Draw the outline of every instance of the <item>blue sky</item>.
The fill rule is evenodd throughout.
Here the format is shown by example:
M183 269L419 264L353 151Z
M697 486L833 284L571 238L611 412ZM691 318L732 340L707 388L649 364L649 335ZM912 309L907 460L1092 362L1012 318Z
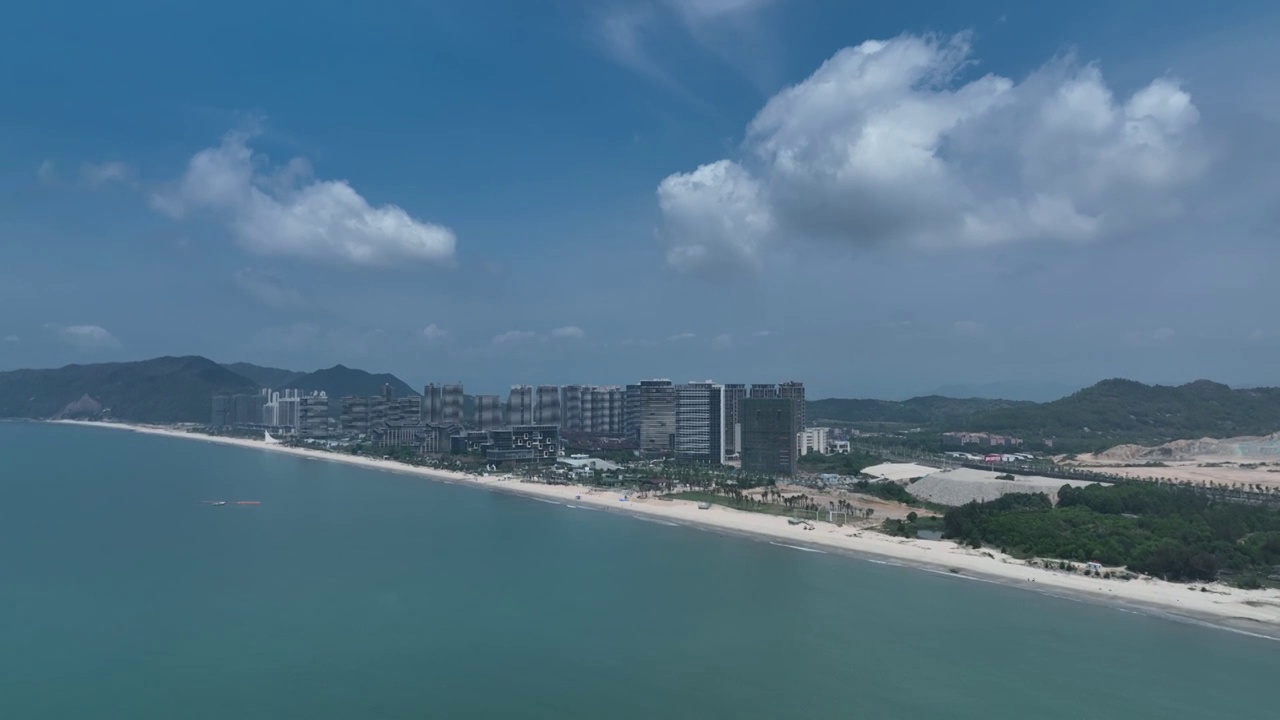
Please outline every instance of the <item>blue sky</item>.
M629 382L645 376L731 381L806 380L813 395L901 397L948 385L1081 386L1112 375L1166 383L1207 377L1239 385L1280 383L1280 241L1280 51L1273 46L1280 14L1265 2L1219 7L1151 3L864 3L809 0L652 0L511 2L458 3L222 3L195 10L161 2L19 4L0 10L0 92L0 370L190 353L307 370L339 363L396 373L411 383L457 379L482 392L516 383Z

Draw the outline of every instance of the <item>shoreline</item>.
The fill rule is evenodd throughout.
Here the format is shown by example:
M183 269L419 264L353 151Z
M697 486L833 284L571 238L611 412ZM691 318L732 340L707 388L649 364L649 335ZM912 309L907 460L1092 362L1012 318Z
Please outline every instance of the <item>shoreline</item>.
M83 421L51 421L56 424L114 429L263 450L509 493L569 507L609 511L655 521L755 539L798 550L844 555L872 562L919 569L959 579L983 581L1071 600L1083 601L1272 640L1280 640L1280 589L1244 590L1217 584L1181 584L1146 578L1124 581L1103 579L1029 566L1023 561L992 550L971 550L949 542L896 538L871 530L816 522L812 531L786 523L786 517L741 511L717 505L702 511L693 501L630 498L622 503L620 491L572 485L545 485L410 465L394 461L268 444L263 441L190 433L170 427Z

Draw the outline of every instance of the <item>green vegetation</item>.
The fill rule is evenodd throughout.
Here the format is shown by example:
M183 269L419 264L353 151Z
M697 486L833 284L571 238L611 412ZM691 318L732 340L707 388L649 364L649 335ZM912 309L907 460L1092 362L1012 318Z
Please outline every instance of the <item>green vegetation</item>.
M1280 511L1266 507L1218 501L1189 490L1144 483L1127 483L1114 486L1062 487L1056 509L1043 494L1010 494L988 503L973 503L948 511L943 520L945 536L978 547L984 544L1000 547L1011 554L1117 566L1171 580L1208 581L1220 578L1238 583L1258 582L1257 575L1271 575L1280 563Z
M848 489L852 492L867 495L890 501L902 503L911 506L921 505L920 501L908 492L905 487L894 482L876 482L860 480Z
M910 512L905 521L900 519L888 519L882 525L882 530L889 535L902 537L915 538L919 531L927 531L944 532L944 521L942 517L920 517L914 512Z
M793 507L786 505L760 501L744 494L732 494L728 495L705 491L690 491L665 495L668 498L710 503L745 511L784 516L792 515Z
M293 378L289 387L307 391L323 390L331 399L329 406L330 414L337 416L341 410L340 398L347 396L372 396L381 394L384 384L390 384L395 392L396 397L408 397L417 396L421 394L393 375L386 373L374 374L361 370L338 365L331 368L320 370Z
M983 399L955 399L935 395L912 398L904 401L894 401L863 399L825 399L806 402L806 416L813 422L827 421L850 424L894 424L924 427L937 427L962 421L980 414L1000 409L1033 406L1032 402Z
M73 417L111 417L119 420L149 423L208 422L211 415L211 397L220 393L256 392L257 387L253 381L202 357L164 357L135 362L73 365L47 370L20 370L0 373L0 417L46 418L62 416ZM81 402L87 395L92 401Z
M798 466L801 471L822 474L856 475L865 468L883 462L880 458L861 452L827 455L816 453L805 454L799 457Z
M995 410L978 415L964 422L949 421L944 429L985 431L1016 436L1029 441L1053 437L1055 449L1070 451L1095 451L1126 443L1158 444L1177 439L1268 434L1280 429L1280 388L1232 389L1225 385L1202 380L1179 386L1150 386L1132 381L1115 379L1102 382L1062 399L1042 404L1027 404Z
M221 365L226 369L251 380L260 387L277 389L294 388L298 386L292 384L292 381L306 374L298 371L259 366L250 363L239 362Z

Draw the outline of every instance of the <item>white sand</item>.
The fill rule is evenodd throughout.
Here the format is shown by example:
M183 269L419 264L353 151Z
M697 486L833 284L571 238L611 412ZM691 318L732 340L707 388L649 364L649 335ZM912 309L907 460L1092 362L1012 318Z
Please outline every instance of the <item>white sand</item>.
M1082 597L1151 610L1183 620L1209 623L1237 631L1280 638L1280 590L1243 590L1215 584L1202 593L1199 585L1191 586L1145 578L1131 581L1109 580L1027 566L1023 561L992 551L974 551L943 540L937 542L897 538L871 531L817 522L812 530L790 525L784 517L737 511L719 506L701 511L694 502L650 499L621 501L621 491L592 489L578 486L557 486L484 477L445 470L422 468L391 461L276 445L254 440L210 436L161 427L100 423L77 423L251 448L478 486L556 501L568 505L624 512L731 533L751 535L800 548L840 551L943 572L949 576L990 580L1056 595Z

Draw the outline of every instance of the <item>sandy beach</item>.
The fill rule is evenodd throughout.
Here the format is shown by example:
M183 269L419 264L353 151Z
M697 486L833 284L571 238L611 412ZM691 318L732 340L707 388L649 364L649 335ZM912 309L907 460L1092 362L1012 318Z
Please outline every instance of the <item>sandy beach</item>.
M1146 578L1128 581L1103 579L1029 566L1023 561L992 550L971 550L949 542L896 538L869 530L818 522L811 529L789 524L784 517L739 511L719 506L704 510L687 501L627 498L620 491L534 483L418 467L391 461L268 444L263 441L202 435L171 428L120 424L61 422L231 445L341 463L530 496L568 506L622 512L667 522L753 537L805 551L838 552L889 563L922 568L962 580L994 581L1036 592L1077 599L1085 599L1280 640L1280 590L1243 590L1222 585L1187 585Z

